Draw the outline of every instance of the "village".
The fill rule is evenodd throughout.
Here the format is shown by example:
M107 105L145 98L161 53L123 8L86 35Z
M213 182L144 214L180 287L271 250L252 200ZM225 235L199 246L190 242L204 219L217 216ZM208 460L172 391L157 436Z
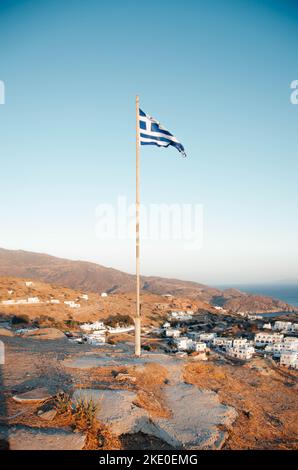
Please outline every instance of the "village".
M273 323L267 322L262 315L242 312L232 316L222 306L215 305L213 307L217 314L204 311L194 311L189 309L164 311L164 322L158 327L154 326L143 328L142 336L145 349L153 351L159 349L165 353L185 358L189 356L196 360L208 361L213 353L230 359L234 359L238 363L249 361L255 356L271 357L278 365L298 370L298 323L288 321L278 320ZM106 343L111 334L120 335L133 333L134 329L133 323L129 317L120 315L117 321L106 325L102 318L92 322L78 323L76 329L69 329L62 331L71 343L81 345L85 343L94 346L100 346ZM67 308L80 310L82 301L86 303L89 298L88 294L82 293L75 299L61 301L55 298L41 301L38 296L21 299L11 299L15 293L12 288L7 291L10 298L1 301L0 304L5 307L25 305L59 304L63 302ZM14 333L26 337L39 330L34 324L15 329ZM25 287L30 288L34 286L33 281L25 281ZM107 292L101 292L100 297L104 298L108 297ZM164 294L165 298L172 299L171 294ZM232 333L237 327L237 332Z
M248 362L254 355L269 356L276 360L283 366L298 369L298 324L286 321L275 321L274 325L264 323L261 331L254 334L247 334L247 337L227 335L223 327L218 327L214 329L222 329L221 335L213 331L203 331L201 322L196 322L194 312L188 310L184 311L171 311L166 322L158 329L153 329L147 336L164 338L167 346L166 352L182 357L190 355L198 360L208 360L208 356L211 351L224 354L228 357ZM106 327L103 322L99 321L89 324L84 324L80 327L84 332L83 336L71 335L70 340L80 343L86 341L90 344L98 345L104 343L106 339L106 333L125 333L133 330L134 326L126 326ZM269 329L273 331L263 331Z
M141 438L147 446L154 439L152 446L191 446L194 438L200 448L206 445L216 449L226 446L237 448L255 447L259 445L254 439L256 432L265 432L271 437L272 428L260 425L274 415L283 416L284 426L276 425L277 436L291 435L296 390L290 385L296 383L298 366L298 326L295 313L270 316L248 311L234 312L215 303L197 302L190 297L181 297L168 293L157 295L142 293L141 358L134 355L134 297L131 293L115 294L108 290L95 292L47 285L35 280L9 278L3 280L0 296L0 336L5 346L2 385L6 397L2 405L3 420L16 416L12 424L21 427L24 422L28 429L29 446L36 446L36 440L30 438L34 425L43 426L42 447L53 427L57 427L57 436L64 426L66 415L60 415L60 399L64 397L74 403L82 397L88 401L91 395L96 403L96 426L107 426L111 435L100 443L108 448L125 445L125 439L129 439L129 447L137 447ZM98 441L89 441L84 427L84 433L80 428L80 448L98 448ZM37 395L46 400L44 406L39 403L31 407L30 402ZM228 426L218 441L219 427L223 424ZM69 430L69 439L76 439L77 433ZM19 437L16 446L22 448L23 442ZM287 436L286 445L291 448L293 444ZM114 438L124 441L115 444ZM189 419L192 424L189 435ZM189 401L194 409L189 410Z

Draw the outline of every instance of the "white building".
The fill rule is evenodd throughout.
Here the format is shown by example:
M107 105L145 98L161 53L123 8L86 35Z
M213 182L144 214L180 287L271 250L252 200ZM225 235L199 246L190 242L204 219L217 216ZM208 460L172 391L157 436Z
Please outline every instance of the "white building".
M33 282L31 281L26 281L25 284L26 287L30 287L33 286Z
M245 338L237 338L233 340L233 347L238 348L242 348L247 346L248 342L249 341Z
M184 321L185 320L191 320L193 315L193 311L189 310L185 311L172 311L170 314L170 316L172 319Z
M179 329L171 328L167 328L165 331L165 333L166 337L173 338L178 338L181 334L180 330Z
M297 350L298 352L298 338L294 337L285 337L284 339L284 343L288 348L292 350Z
M194 342L193 346L193 350L196 352L203 352L205 353L207 348L206 343L202 342L198 342L194 341L193 344Z
M101 331L104 333L106 330L106 328L103 322L99 321L97 321L93 323L86 323L80 326L81 329L85 331Z
M292 329L292 322L282 321L275 321L275 323L273 329L279 331L291 331Z
M265 323L263 326L263 329L272 330L272 326L270 322L269 323Z
M65 304L71 308L80 308L80 304L75 302L76 301L64 301L64 305Z
M216 333L201 333L199 336L200 341L206 342L209 343L207 342L212 342L215 337L216 339L217 335Z
M293 351L289 352L282 352L280 358L280 365L288 367L291 367L295 369L298 369L298 352L294 352Z
M108 297L108 294L106 292L102 292L101 295L101 297Z
M12 305L16 304L16 300L4 300L0 303L2 303L2 305Z
M106 340L104 332L100 331L93 331L93 332L89 334L84 336L87 341L88 344L96 346L97 345L99 345L105 343Z
M51 299L50 302L52 304L60 304L60 300L56 299Z
M253 346L242 346L236 347L238 346L233 346L232 348L228 348L226 353L232 357L244 360L248 360L251 359L255 352L255 350Z
M135 328L135 326L134 325L131 325L127 326L120 326L112 327L108 326L107 329L110 334L116 334L126 333L134 330Z
M283 342L279 342L279 343L270 344L266 345L265 350L266 352L271 353L275 356L278 357L282 354L280 353L283 352L287 351L287 348L286 348L284 343Z
M40 303L40 301L38 297L30 297L32 298L28 298L27 303L29 304Z
M219 337L215 337L212 341L213 346L218 347L220 347L231 348L233 344L233 339L231 338Z
M284 336L283 334L273 333L267 333L263 332L265 333L257 333L255 336L254 341L257 346L261 346L269 344L273 344L275 343L282 342Z
M193 345L194 341L189 338L184 336L185 337L180 337L175 339L174 342L177 347L178 350L181 351L188 351L193 350L194 344Z
M82 294L81 296L80 294L80 298L87 301L89 298L90 297L86 294Z
M7 294L11 295L15 292L11 289L10 289L6 291L9 293Z
M170 322L166 321L163 325L163 328L169 328L171 326Z
M265 347L265 351L271 353L275 356L277 357L281 356L282 353L287 352L298 352L298 338L290 337L285 337L283 341L278 343L270 344L269 344Z

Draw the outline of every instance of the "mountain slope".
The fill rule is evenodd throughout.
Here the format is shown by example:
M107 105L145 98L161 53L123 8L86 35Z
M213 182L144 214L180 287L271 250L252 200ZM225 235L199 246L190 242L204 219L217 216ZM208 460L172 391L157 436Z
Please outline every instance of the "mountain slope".
M108 268L94 263L83 261L75 261L56 257L45 254L29 252L21 250L7 250L0 247L0 275L24 277L84 291L95 292L122 293L135 291L135 276L112 268ZM192 298L213 304L220 305L235 312L252 312L291 311L295 309L284 302L264 296L256 296L247 294L234 289L224 291L194 282L150 276L141 278L141 286L143 290L149 293L162 295L169 294L179 297Z

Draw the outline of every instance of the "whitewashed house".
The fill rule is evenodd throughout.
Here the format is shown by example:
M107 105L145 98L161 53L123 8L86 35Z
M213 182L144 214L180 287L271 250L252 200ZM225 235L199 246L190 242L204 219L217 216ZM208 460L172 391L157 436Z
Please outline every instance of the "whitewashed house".
M193 344L194 342L193 346L193 350L196 352L205 353L207 349L206 343L202 342L198 342L194 341Z
M60 300L56 299L51 299L50 302L52 304L60 304Z
M76 301L64 301L64 305L65 304L71 308L80 308L80 304L75 302Z
M294 337L285 337L284 339L284 343L288 350L297 351L298 351L298 338Z
M30 297L29 299L28 297L27 303L30 304L40 303L40 301L38 297Z
M26 287L30 287L33 286L33 282L31 281L26 281L25 284Z
M88 301L89 297L87 294L81 294L80 297L82 299Z
M233 347L239 348L244 347L246 347L248 342L249 341L245 338L235 338L233 341Z
M1 302L3 306L4 305L12 305L16 304L16 300L11 300L11 299L9 300L4 300Z
M284 336L283 334L273 333L267 333L263 332L265 333L257 333L255 336L254 341L256 346L262 346L275 343L282 342Z
M215 333L209 333L203 332L205 333L201 333L199 336L200 341L206 342L208 343L213 341L213 339L217 337L217 334Z
M280 343L268 344L266 345L265 350L268 353L274 354L272 355L279 358L281 354L281 352L288 350L285 348L285 344L282 342L278 342Z
M105 343L106 340L104 332L100 331L93 331L93 332L84 336L88 344L96 346L101 344Z
M170 314L170 316L172 319L184 321L187 320L191 320L193 315L193 311L189 310L185 311L172 311Z
M107 326L107 329L110 334L117 334L126 333L134 330L135 328L135 326L133 325L130 325L126 326L119 326L113 327Z
M265 323L263 326L263 329L272 330L272 326L270 322L269 323Z
M294 352L292 351L290 352L282 352L280 358L280 365L293 368L296 369L298 369L298 352Z
M99 321L97 321L93 323L86 323L80 326L80 328L84 331L101 331L103 334L106 330L106 327L103 322Z
M219 337L215 337L212 341L212 343L214 347L218 347L231 348L233 345L233 339L231 338Z
M193 340L185 336L183 337L175 338L174 343L179 351L188 351L193 350L194 345L193 344Z
M11 295L15 292L11 289L10 289L6 291L9 293L7 294Z
M279 331L291 331L292 329L292 322L284 321L275 321L275 323L273 329Z
M165 336L169 338L178 338L181 334L181 333L179 329L171 328L167 328L165 331Z
M252 320L261 320L264 318L260 315L255 315L247 314L247 319Z
M242 346L236 347L238 346L233 346L232 348L228 348L227 350L227 354L232 357L244 360L248 360L252 358L255 352L255 350L253 346Z
M287 352L298 352L298 338L290 337L285 337L283 341L278 343L270 344L269 344L265 347L265 351L271 353L276 357L280 357L282 353Z
M170 322L166 321L163 325L163 328L169 328L171 326Z
M108 294L106 292L102 292L101 295L101 297L106 298L104 297L108 297Z

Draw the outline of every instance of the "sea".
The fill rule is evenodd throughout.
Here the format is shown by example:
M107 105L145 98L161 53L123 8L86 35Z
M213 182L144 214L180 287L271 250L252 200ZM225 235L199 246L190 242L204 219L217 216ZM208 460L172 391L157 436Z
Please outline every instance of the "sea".
M242 284L234 285L235 288L248 293L252 294L269 296L283 301L298 308L298 283L286 284L287 283L273 284L259 284L255 285L251 284ZM262 316L267 317L272 317L277 316L283 314L288 314L288 312L281 312L275 313L262 314ZM228 288L228 286L221 286L222 290Z

